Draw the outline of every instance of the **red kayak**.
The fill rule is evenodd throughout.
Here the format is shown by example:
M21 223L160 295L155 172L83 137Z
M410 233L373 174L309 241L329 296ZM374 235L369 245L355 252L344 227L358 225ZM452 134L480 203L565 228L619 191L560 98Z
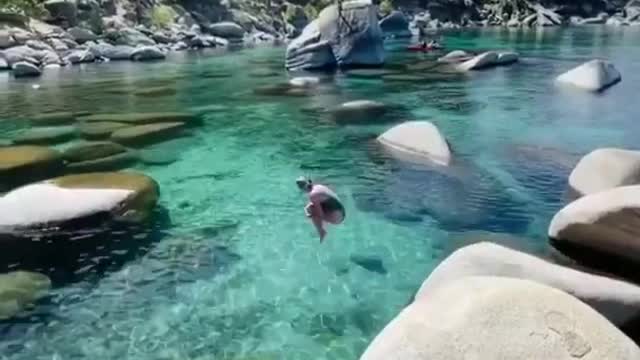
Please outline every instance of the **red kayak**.
M431 45L424 46L420 44L415 44L417 45L411 45L407 47L407 50L411 51L420 52L428 52L433 51L440 50L443 48L440 46L429 46Z

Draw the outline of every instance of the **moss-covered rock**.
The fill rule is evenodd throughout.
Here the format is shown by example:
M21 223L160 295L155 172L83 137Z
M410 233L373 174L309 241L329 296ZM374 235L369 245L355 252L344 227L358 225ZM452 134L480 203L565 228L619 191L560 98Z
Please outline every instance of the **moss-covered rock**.
M0 274L0 320L8 319L18 314L31 305L45 294L51 286L51 282L47 276L37 273L22 271L9 272L11 273Z
M173 122L169 123L162 123L142 125L124 128L116 131L111 135L110 139L115 142L131 146L141 146L162 141L180 136L181 133L185 126L185 124L181 122Z
M111 134L115 131L132 125L120 122L104 121L97 121L95 122L83 122L79 124L78 129L81 136L86 139L93 140L99 140L109 138Z
M48 147L34 146L12 146L8 147L0 148L0 191L4 191L16 186L31 182L48 178L56 175L63 169L64 165L61 154L57 151Z
M64 188L83 189L119 189L132 191L132 193L127 199L120 210L120 215L129 219L140 220L146 218L157 203L159 196L159 185L151 178L142 174L130 172L95 172L92 173L68 175L51 180L48 182Z

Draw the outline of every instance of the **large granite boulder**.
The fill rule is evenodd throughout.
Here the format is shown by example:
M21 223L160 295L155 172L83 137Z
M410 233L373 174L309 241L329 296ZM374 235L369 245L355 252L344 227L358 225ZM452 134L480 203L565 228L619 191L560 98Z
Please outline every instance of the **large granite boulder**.
M471 59L474 58L474 55L462 50L454 50L439 58L438 57L438 62L447 63L460 63Z
M554 215L548 230L548 235L553 246L568 256L595 268L602 269L638 280L637 272L640 268L640 185L631 185L597 192L580 198L569 204Z
M360 359L365 360L440 360L463 359L519 359L592 360L606 359L629 360L640 358L640 349L604 317L582 302L558 289L527 280L498 277L464 277L441 287L427 298L421 299L411 304L386 326L370 345Z
M90 50L84 49L86 50L75 50L68 54L64 59L65 62L73 64L86 63L93 62L95 59L95 55Z
M626 16L626 21L630 22L639 20L640 18L640 0L632 0L628 1L624 8L624 12Z
M16 45L15 39L13 37L9 31L2 29L4 30L0 30L0 49L3 49L11 47L15 45Z
M7 61L9 65L12 65L19 62L28 62L35 65L39 64L42 56L42 52L33 49L27 46L22 45L9 48L3 51L4 57Z
M64 21L70 26L75 26L77 23L77 8L76 1L68 0L48 0L44 2L44 6L51 16L53 18L57 21Z
M209 30L214 36L218 36L222 38L229 39L242 39L245 34L245 29L241 26L233 22L225 21L227 22L223 22L215 23L209 26Z
M46 295L51 286L51 282L49 278L42 274L23 271L14 271L8 273L0 274L0 320L7 320L19 314L30 307L39 299Z
M589 305L617 326L623 325L634 319L640 312L640 287L626 282L602 276L595 275L551 263L531 255L489 242L481 242L458 249L443 261L429 276L422 285L416 296L416 301L427 301L441 287L458 279L470 276L498 276L530 280L556 288L574 296Z
M82 44L89 41L94 41L98 39L97 35L92 32L91 30L83 28L78 27L75 27L71 28L67 31L69 35L73 38L73 40L80 44Z
M161 60L165 58L166 56L158 47L154 46L142 46L144 47L139 47L134 50L131 54L131 59L135 61L144 61Z
M33 77L41 75L41 71L39 67L29 62L23 61L19 61L21 62L14 63L12 66L13 75L16 77Z
M353 0L344 2L342 6L342 17L339 18L337 5L328 6L303 30L302 34L291 42L287 48L286 57L286 67L291 70L324 68L338 66L342 67L383 65L384 59L383 34L378 23L376 6L372 4L370 0Z
M126 45L113 45L102 42L90 44L88 48L93 54L97 58L105 58L111 60L130 60L132 55L136 49L134 47Z
M24 45L30 40L36 40L37 38L36 34L33 33L22 28L10 28L9 31L12 37L18 45Z
M409 22L405 15L400 11L395 10L388 15L383 18L379 21L379 25L384 34L389 36L398 37L410 37L413 35L409 29Z
M585 63L557 77L556 82L563 85L567 85L584 90L595 92L603 90L621 81L621 75L614 65L608 61L596 59Z
M388 150L390 154L398 159L421 163L426 162L431 162L441 165L448 165L451 160L451 151L446 139L435 125L427 121L410 121L393 127L379 136L377 140Z
M569 186L574 195L581 196L622 186L640 184L640 151L635 151L612 148L602 148L593 151L582 158L575 167L571 173L569 179Z
M165 122L167 123L162 123L142 125L124 128L115 131L110 135L110 140L119 143L131 146L142 146L162 141L180 136L185 126L185 124L181 122Z
M34 181L41 180L55 175L61 171L63 167L63 159L58 151L46 147L34 146L0 147L0 191L5 191L10 188Z
M498 53L490 51L478 55L458 65L457 68L462 71L478 70L494 66L497 64L498 58Z

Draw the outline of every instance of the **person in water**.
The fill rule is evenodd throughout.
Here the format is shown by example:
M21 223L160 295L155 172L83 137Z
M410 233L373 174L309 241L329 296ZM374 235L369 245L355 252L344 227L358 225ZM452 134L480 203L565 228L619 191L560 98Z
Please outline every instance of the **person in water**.
M299 189L307 193L309 201L304 209L306 217L310 218L320 238L322 243L327 233L324 227L324 223L339 224L343 222L346 214L344 207L335 193L326 186L319 184L313 184L312 180L305 177L300 177L295 181Z

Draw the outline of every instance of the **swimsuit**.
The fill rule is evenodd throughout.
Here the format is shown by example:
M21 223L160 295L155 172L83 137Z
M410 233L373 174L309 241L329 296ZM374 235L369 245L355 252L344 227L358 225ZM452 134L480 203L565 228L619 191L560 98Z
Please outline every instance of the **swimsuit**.
M339 210L342 214L343 220L346 215L346 213L343 205L336 198L330 197L329 198L325 200L320 203L320 206L325 214L329 214L334 212Z

